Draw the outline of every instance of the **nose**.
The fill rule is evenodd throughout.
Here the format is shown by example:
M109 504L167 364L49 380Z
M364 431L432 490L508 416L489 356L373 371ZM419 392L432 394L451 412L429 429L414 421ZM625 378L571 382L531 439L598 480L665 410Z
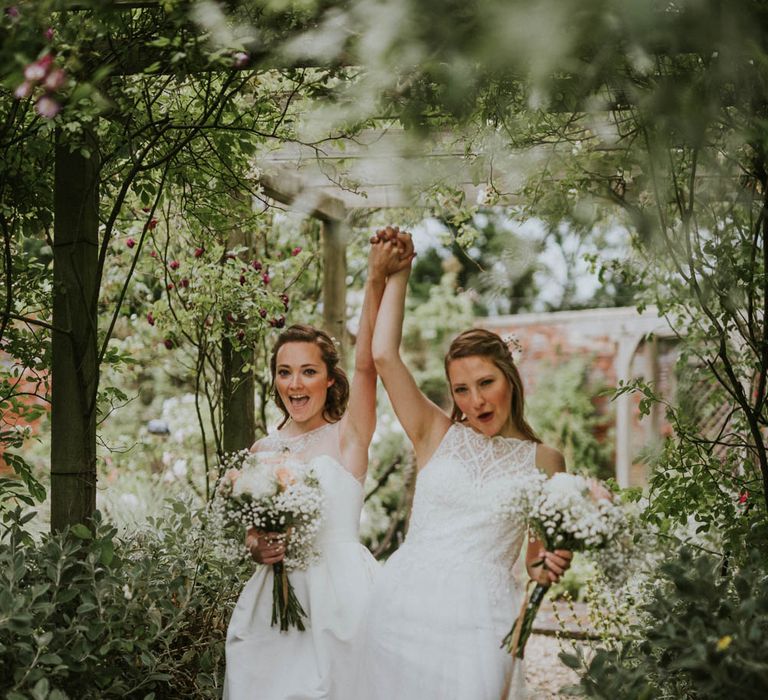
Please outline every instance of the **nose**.
M302 385L301 377L301 373L296 373L291 375L289 385L290 388L296 388Z
M481 393L477 390L472 390L471 395L471 400L473 408L477 409L483 406L484 402L484 399Z

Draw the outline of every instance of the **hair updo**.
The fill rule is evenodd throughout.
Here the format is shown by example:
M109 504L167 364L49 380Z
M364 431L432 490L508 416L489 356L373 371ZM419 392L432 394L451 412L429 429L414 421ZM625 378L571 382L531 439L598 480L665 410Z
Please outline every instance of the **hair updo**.
M524 389L520 375L509 349L499 335L485 329L475 328L463 332L452 341L444 361L445 372L450 386L449 366L452 361L462 358L477 356L490 360L505 376L511 388L511 398L510 415L515 428L529 440L539 443L542 442L524 418ZM453 403L451 419L456 422L463 420L464 416L455 401L451 392Z
M336 422L342 417L346 409L349 396L349 382L345 372L339 365L340 358L333 340L326 332L308 325L298 324L288 327L280 333L274 345L270 360L270 367L272 379L272 396L277 406L283 414L283 419L278 427L280 428L289 420L290 415L280 396L275 383L278 350L285 344L295 342L316 344L320 349L322 358L327 370L328 378L334 380L328 388L323 413L324 418L331 423Z

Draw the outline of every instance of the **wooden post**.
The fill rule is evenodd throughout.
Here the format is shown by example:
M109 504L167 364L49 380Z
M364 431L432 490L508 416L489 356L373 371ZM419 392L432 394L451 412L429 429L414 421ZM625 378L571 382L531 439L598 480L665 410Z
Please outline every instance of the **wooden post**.
M616 420L615 424L616 436L616 456L615 475L618 485L622 488L630 487L633 456L631 433L632 417L632 396L628 393L624 393L615 400ZM623 332L619 339L618 348L615 360L616 374L617 381L628 382L632 380L632 364L640 337Z
M347 344L346 329L346 245L343 223L337 220L324 220L322 225L323 239L323 321L324 329L338 341L341 356L344 358Z
M72 152L61 133L57 133L55 152L54 198L54 265L53 324L58 330L52 333L52 360L51 527L54 532L87 520L95 510L96 464L96 390L98 383L97 350L97 310L94 304L98 261L98 168L95 138L91 133L86 140L90 151L88 158L78 149Z

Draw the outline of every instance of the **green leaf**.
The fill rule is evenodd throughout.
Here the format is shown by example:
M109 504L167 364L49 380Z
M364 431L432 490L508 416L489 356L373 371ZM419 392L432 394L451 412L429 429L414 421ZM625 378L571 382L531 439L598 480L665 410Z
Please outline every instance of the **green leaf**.
M31 692L32 695L35 700L46 700L49 692L49 682L47 678L41 678L35 685Z
M52 653L42 655L39 659L40 663L47 665L57 665L62 663L62 658L58 654Z
M114 558L114 543L110 540L102 542L101 546L100 559L101 563L105 566L109 566Z
M84 540L90 540L92 537L92 533L90 529L86 526L80 523L73 525L70 529L70 531L74 536Z

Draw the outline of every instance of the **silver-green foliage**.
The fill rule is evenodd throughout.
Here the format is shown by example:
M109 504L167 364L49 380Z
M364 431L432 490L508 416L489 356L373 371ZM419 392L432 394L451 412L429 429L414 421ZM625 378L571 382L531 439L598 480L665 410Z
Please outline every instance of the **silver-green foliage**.
M207 546L200 513L179 501L169 502L161 517L153 519L129 538L118 537L116 529L96 514L92 529L78 524L66 532L34 539L24 530L29 517L16 512L5 515L0 543L0 692L10 700L32 697L52 700L114 698L220 697L223 672L223 640L230 612L248 570L242 559L235 562L223 561Z

